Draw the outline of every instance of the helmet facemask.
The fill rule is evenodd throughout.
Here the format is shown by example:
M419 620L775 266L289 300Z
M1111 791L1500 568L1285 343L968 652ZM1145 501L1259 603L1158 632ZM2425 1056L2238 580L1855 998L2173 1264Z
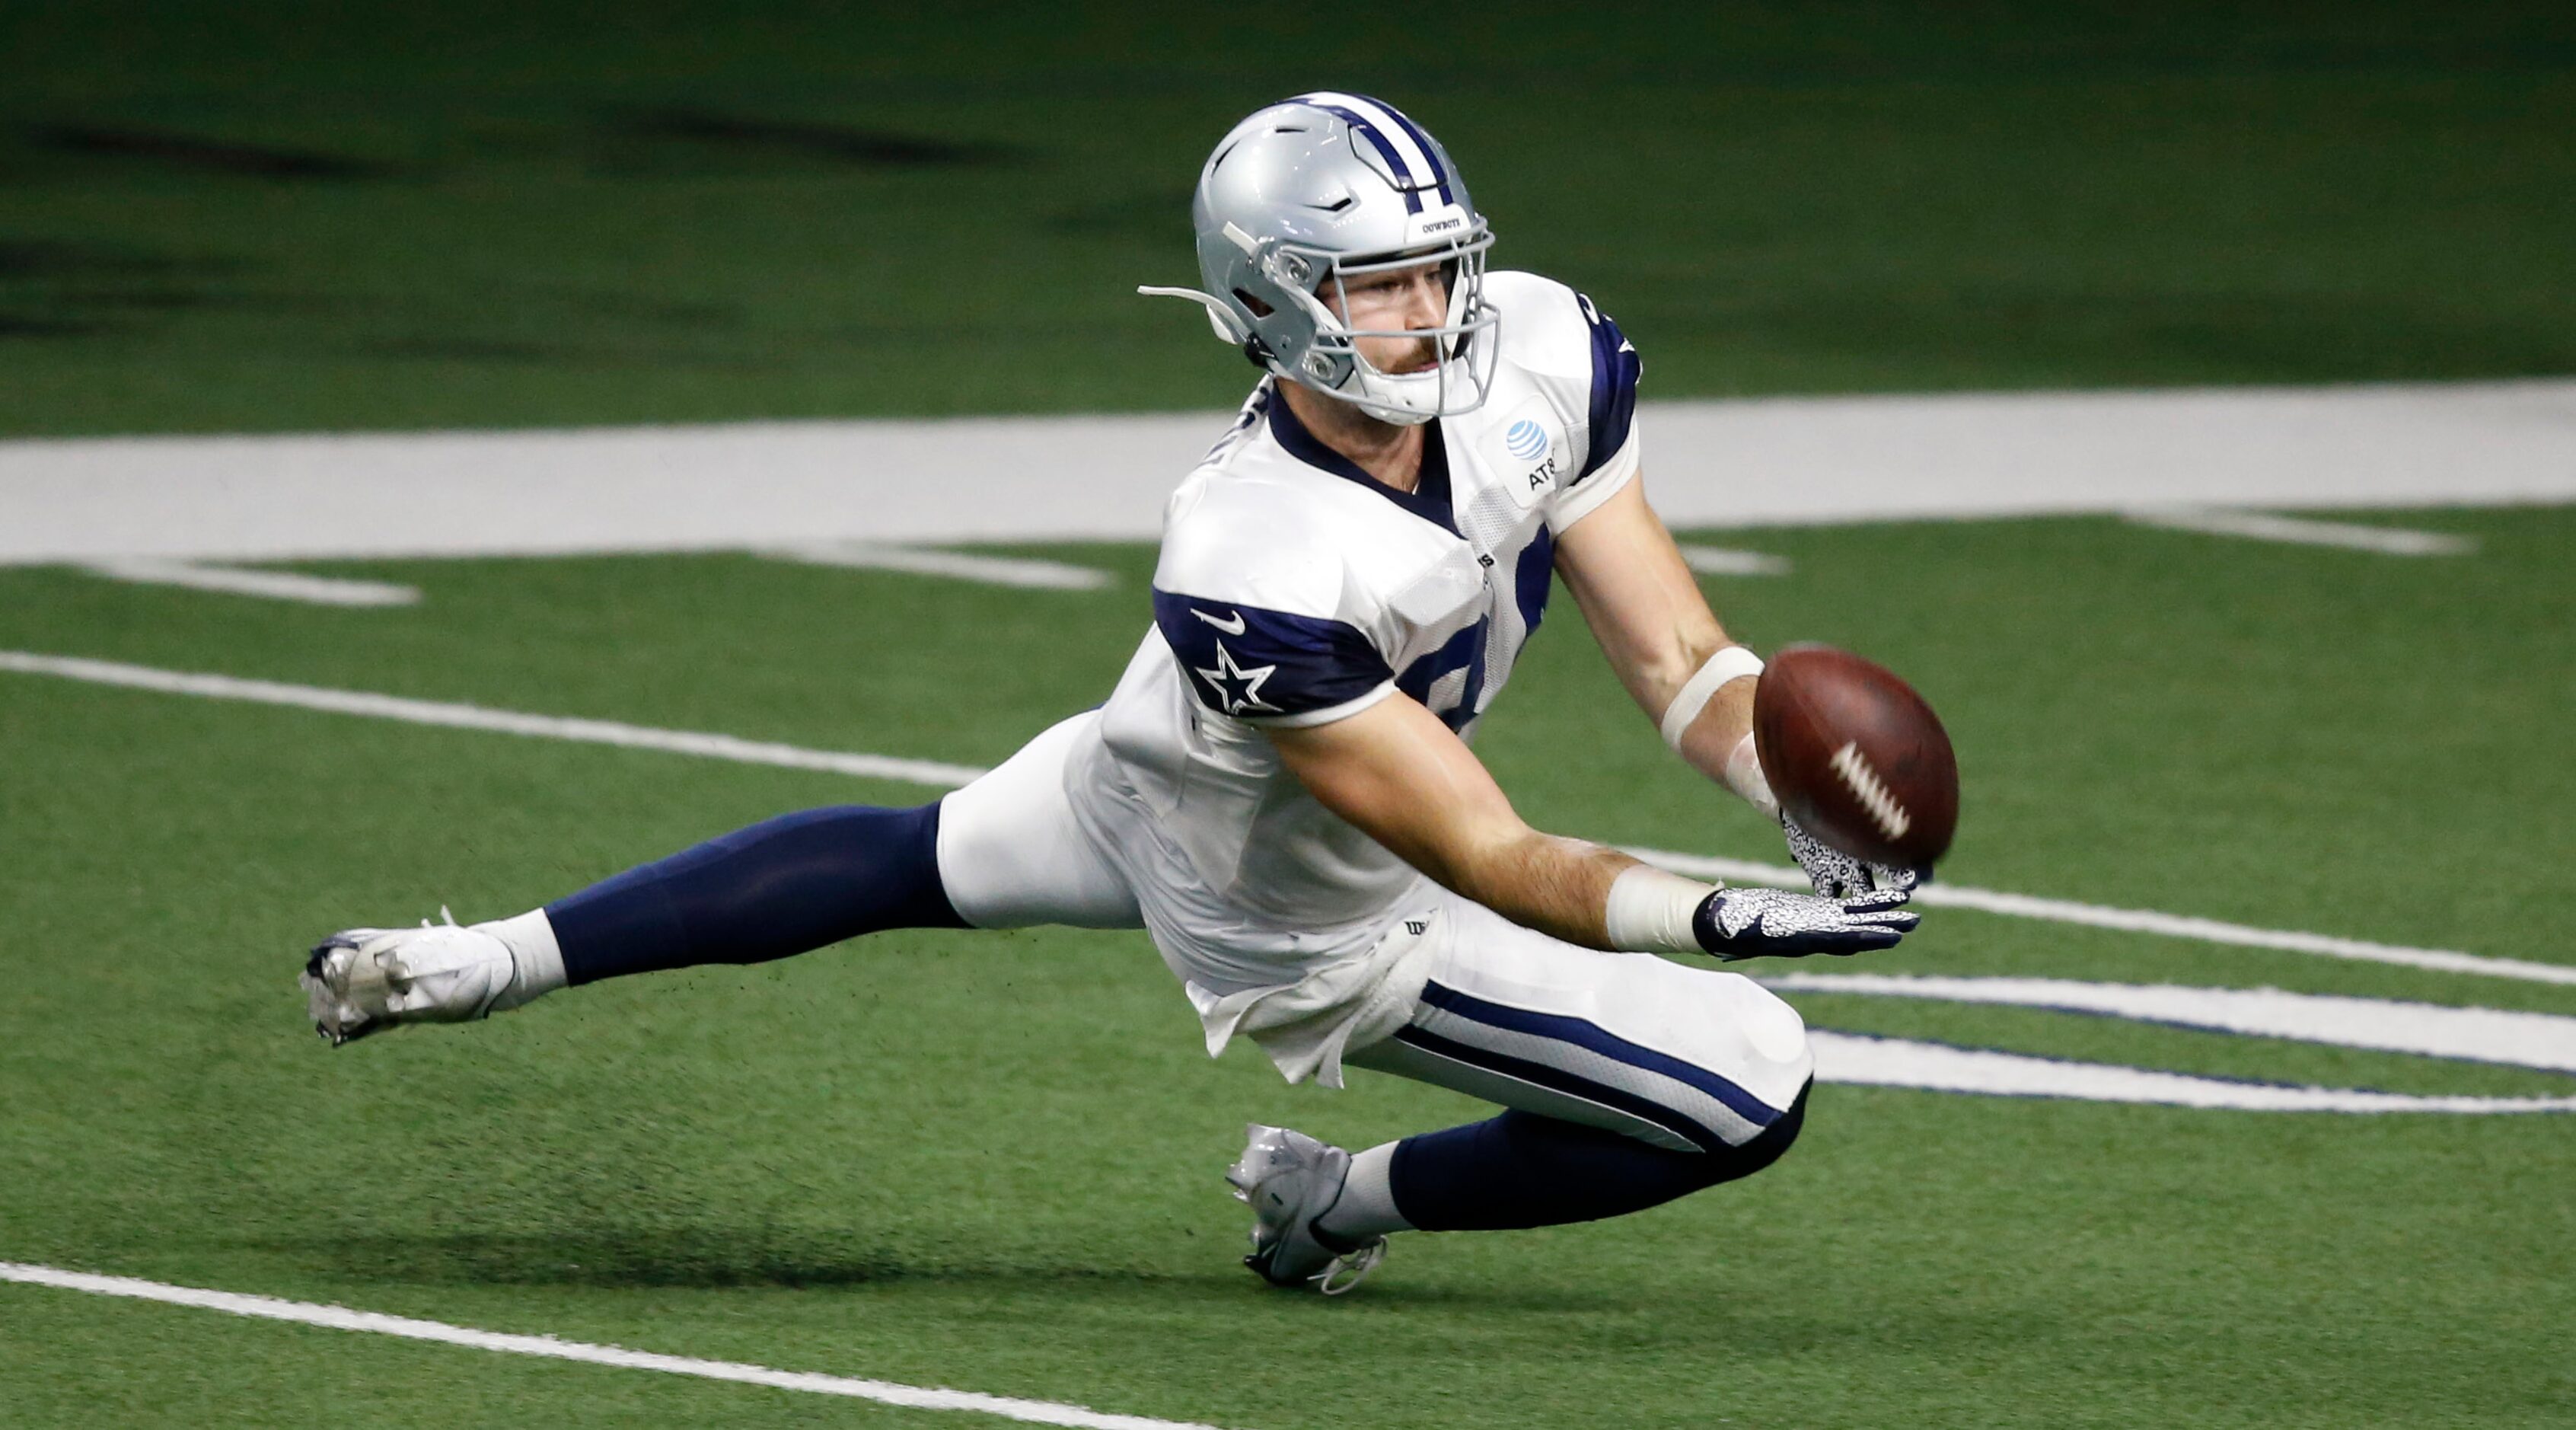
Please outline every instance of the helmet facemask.
M1348 402L1383 421L1406 426L1477 409L1489 393L1496 352L1497 311L1484 300L1485 255L1493 239L1481 220L1455 240L1388 255L1349 256L1285 243L1274 248L1263 265L1282 293L1304 309L1314 335L1288 375L1323 394ZM1351 311L1346 279L1439 263L1448 295L1443 324L1432 328L1352 328L1342 315ZM1395 374L1376 367L1359 348L1361 338L1432 342L1435 362L1428 371Z
M1498 354L1498 314L1485 298L1486 254L1493 236L1439 143L1391 106L1354 94L1320 91L1262 109L1235 126L1211 155L1192 200L1192 221L1203 289L1148 286L1139 292L1190 299L1203 306L1217 335L1266 370L1390 423L1412 425L1473 410L1487 400ZM1440 324L1424 328L1354 327L1349 319L1352 279L1428 264L1440 265L1449 291ZM1360 341L1430 342L1435 361L1422 373L1385 372L1361 354ZM1403 321L1425 316L1417 305Z

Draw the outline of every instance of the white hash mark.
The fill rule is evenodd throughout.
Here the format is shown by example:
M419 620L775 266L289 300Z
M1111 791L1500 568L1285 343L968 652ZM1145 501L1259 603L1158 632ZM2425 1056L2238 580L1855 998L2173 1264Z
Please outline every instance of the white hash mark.
M924 1410L973 1412L1026 1422L1092 1430L1212 1430L1201 1424L1095 1411L1077 1405L815 1373L785 1371L756 1365L662 1354L540 1336L496 1332L348 1308L0 1261L0 1281L212 1310L233 1315L454 1345L488 1351L658 1372L864 1400Z
M80 568L94 575L131 584L159 585L313 604L350 607L386 607L416 605L422 600L420 590L411 586L155 558L119 558L85 563Z

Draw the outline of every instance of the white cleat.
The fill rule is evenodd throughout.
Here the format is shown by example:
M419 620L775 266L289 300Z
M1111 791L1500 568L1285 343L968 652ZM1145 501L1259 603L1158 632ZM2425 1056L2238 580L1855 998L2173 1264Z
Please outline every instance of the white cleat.
M1327 1295L1340 1295L1356 1287L1383 1260L1387 1241L1381 1235L1352 1248L1335 1248L1318 1237L1314 1225L1339 1199L1351 1162L1348 1152L1291 1129L1249 1123L1247 1149L1226 1175L1237 1199L1250 1204L1257 1216L1245 1265L1275 1286L1295 1288L1311 1286Z
M300 979L318 1033L335 1047L401 1023L471 1021L520 1005L536 994L526 990L510 945L483 927L457 926L450 915L446 924L407 929L349 929L331 935L313 949Z

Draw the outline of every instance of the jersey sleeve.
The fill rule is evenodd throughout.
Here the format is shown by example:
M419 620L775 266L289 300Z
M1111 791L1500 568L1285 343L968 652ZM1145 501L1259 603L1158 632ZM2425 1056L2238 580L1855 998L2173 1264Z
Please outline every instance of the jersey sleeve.
M1575 297L1589 330L1590 376L1585 457L1573 480L1559 490L1547 515L1551 532L1561 532L1590 513L1636 477L1642 452L1635 422L1636 389L1642 370L1641 358L1615 322L1599 311L1588 296Z
M1194 697L1208 710L1252 723L1290 727L1320 725L1354 715L1396 692L1393 674L1384 656L1364 632L1348 622L1165 590L1159 586L1152 592L1156 623Z

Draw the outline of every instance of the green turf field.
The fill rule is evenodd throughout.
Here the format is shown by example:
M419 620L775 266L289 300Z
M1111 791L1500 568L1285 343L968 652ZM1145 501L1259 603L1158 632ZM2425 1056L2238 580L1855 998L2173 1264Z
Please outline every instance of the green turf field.
M2576 1118L2259 1114L1822 1085L1800 1146L1761 1177L1621 1222L1497 1236L1407 1236L1368 1287L1341 1302L1268 1294L1237 1266L1245 1218L1218 1178L1254 1117L1356 1145L1482 1115L1463 1098L1365 1074L1344 1094L1288 1088L1246 1048L1210 1063L1185 1000L1138 933L898 934L776 965L620 981L473 1028L401 1033L331 1053L311 1036L292 975L315 936L352 923L508 914L689 842L792 807L931 798L917 786L0 675L0 1258L530 1333L1258 1430L1392 1426L2563 1426L2576 1422ZM1647 353L1648 396L2537 376L2576 372L2576 13L2548 4L1733 4L1678 12L1508 3L1288 15L1222 7L810 6L474 1L414 8L107 1L0 7L0 437L1227 407L1248 381L1191 312L1129 291L1190 278L1183 205L1208 143L1252 104L1323 83L1381 92L1445 137L1502 237L1495 261L1579 282ZM1966 788L1951 884L2576 966L2576 507L2361 517L2475 537L2475 555L2407 560L2066 519L1715 535L1792 559L1794 575L1708 583L1739 636L1846 644L1914 677L1950 723ZM731 556L349 563L301 569L418 585L416 608L332 610L0 566L0 647L978 765L1105 694L1145 625L1145 548L1031 550L1117 572L1109 590L1037 593ZM0 1425L980 1425L996 1421L327 1331L0 1282ZM1778 862L1778 837L1671 761L1559 600L1479 746L1534 823L1623 843ZM2227 1078L2471 1097L2569 1096L2576 1079L2525 1069L2016 1008L1797 993L1813 1027ZM2576 1016L2576 989L1944 909L1873 970L2260 988Z
M1321 83L1381 92L1444 135L1502 236L1494 261L1577 280L1649 354L1651 395L2511 376L2576 371L2576 11L2557 3L1750 5L1651 8L1435 3L1344 17L1168 7L759 7L468 0L418 8L98 1L0 8L0 433L474 426L898 413L1179 409L1230 405L1242 385L1190 310L1131 288L1189 280L1185 199L1207 147L1249 107Z
M1345 1094L1287 1088L1247 1049L1209 1064L1188 1008L1140 934L895 934L783 964L609 983L479 1027L402 1033L331 1053L309 1035L291 978L304 943L350 921L499 916L707 834L808 803L924 799L921 788L0 675L0 950L12 996L0 1004L0 1257L700 1356L1040 1398L1255 1430L1362 1425L2564 1425L2576 1396L2564 1335L2576 1307L2576 1124L2560 1117L2258 1115L1821 1086L1804 1140L1774 1172L1631 1220L1535 1233L1404 1238L1372 1284L1341 1303L1266 1293L1235 1265L1244 1217L1217 1180L1248 1117L1288 1121L1354 1144L1477 1115L1452 1095L1365 1075ZM2409 561L2068 520L1763 533L1797 575L1712 583L1741 634L1850 644L1914 673L1955 732L1969 795L1952 881L2523 959L2575 963L2575 651L2559 557L2576 539L2576 510L2393 517L2479 539L2477 556ZM338 611L110 584L64 571L0 570L0 646L980 764L1106 690L1142 626L1142 548L1059 548L1121 576L1111 591L1048 594L728 557L363 564L326 569L420 584L417 609ZM358 1419L384 1424L980 1423L0 1285L0 1419L14 1425ZM1480 745L1529 816L1551 828L1683 850L1777 859L1776 839L1673 765L1560 608ZM2026 1010L1801 995L1813 1025L2231 1077L2431 1093L2565 1095L2565 1077ZM2576 1014L2576 990L1942 911L1881 968L2304 990Z

